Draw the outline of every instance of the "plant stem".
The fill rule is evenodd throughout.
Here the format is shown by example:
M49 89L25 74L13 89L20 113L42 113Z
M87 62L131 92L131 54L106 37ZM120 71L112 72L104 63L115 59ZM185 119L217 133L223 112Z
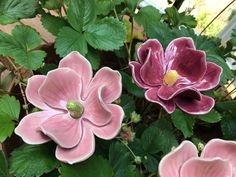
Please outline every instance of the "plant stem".
M27 99L26 101L26 96L21 82L19 82L19 86L24 103L25 104L23 105L28 106ZM29 114L28 109L27 107L25 108L26 114L27 116Z
M65 15L67 15L67 11L64 3L62 5L63 12L64 10Z
M7 57L6 58L16 72L18 70L15 64L13 63L11 58Z
M204 33L206 29L220 16L229 6L233 4L236 0L231 1L225 8L224 8L213 18L201 32L200 35L202 35L203 31Z
M184 1L185 0L176 0L173 5L175 7L177 8L175 9L179 9L180 8Z
M131 60L131 52L133 40L133 31L134 23L133 25L134 21L133 23L133 17L131 17L131 39L128 50L128 62L132 61Z
M134 153L127 144L126 144L121 140L117 138L130 152L135 159L136 157L136 155Z

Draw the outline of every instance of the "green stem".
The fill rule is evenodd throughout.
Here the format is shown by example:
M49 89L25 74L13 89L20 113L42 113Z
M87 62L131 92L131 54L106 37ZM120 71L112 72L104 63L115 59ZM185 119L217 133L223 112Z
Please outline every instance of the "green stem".
M133 40L133 31L134 23L133 25L134 21L133 23L133 17L131 17L131 39L128 50L128 62L132 61L131 60L131 52Z
M136 155L134 153L127 144L125 144L122 140L118 139L130 152L135 159L136 157Z
M205 32L208 27L222 14L229 6L233 4L236 0L231 1L225 8L224 8L213 18L201 32L200 34L201 36L203 32Z

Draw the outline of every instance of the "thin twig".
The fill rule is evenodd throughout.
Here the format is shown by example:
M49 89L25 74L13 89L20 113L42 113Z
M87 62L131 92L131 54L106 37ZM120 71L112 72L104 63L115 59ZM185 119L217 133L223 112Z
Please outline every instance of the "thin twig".
M67 15L67 11L64 3L63 2L62 8L64 11L65 15Z
M136 157L136 155L134 153L127 144L126 144L121 140L117 138L130 152L135 159Z
M17 68L15 64L13 63L11 58L7 57L6 58L8 61L12 66L15 71L17 71Z
M200 35L202 35L203 31L204 33L206 29L220 16L229 6L233 4L236 0L231 1L225 8L224 8L213 18L201 32Z
M26 107L25 106L26 115L28 115L29 114L28 110L27 106L28 108L28 103L27 102L25 93L21 82L19 82L19 86L21 93L21 94L23 98L24 104Z

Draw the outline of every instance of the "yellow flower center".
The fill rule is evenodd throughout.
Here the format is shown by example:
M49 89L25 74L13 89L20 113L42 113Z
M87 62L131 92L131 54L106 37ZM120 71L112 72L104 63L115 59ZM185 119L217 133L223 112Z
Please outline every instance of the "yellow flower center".
M82 115L84 111L84 109L82 105L79 101L68 101L66 106L72 118L77 119L79 119Z
M163 80L164 82L167 86L171 86L175 84L179 77L179 76L176 70L169 70L164 76Z

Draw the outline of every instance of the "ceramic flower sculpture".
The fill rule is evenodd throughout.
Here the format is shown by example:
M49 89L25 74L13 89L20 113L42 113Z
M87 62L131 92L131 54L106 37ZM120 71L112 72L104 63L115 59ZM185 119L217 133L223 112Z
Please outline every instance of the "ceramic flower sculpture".
M204 91L212 89L218 85L220 80L220 76L222 72L222 68L211 62L206 62L206 56L204 52L196 49L191 38L182 37L171 41L164 53L162 46L158 40L152 39L147 41L139 47L137 53L139 61L137 62L134 61L130 62L133 78L138 86L146 90L145 94L145 98L151 102L160 104L168 113L172 113L177 106L184 111L190 114L196 115L208 113L214 106L214 101L211 97L201 94L200 91Z
M236 142L232 141L227 141L219 139L213 139L207 143L202 152L199 158L198 155L198 151L194 144L189 141L184 141L175 149L164 157L161 161L159 165L159 173L160 177L236 177Z
M93 153L95 149L95 135L100 138L105 139L111 139L116 136L120 129L124 113L121 107L111 103L120 96L122 91L121 78L120 73L105 66L97 72L94 77L90 63L81 55L77 52L73 52L60 61L58 69L50 71L46 76L42 75L36 75L30 78L26 90L26 96L29 102L43 111L29 114L23 118L15 130L15 133L21 137L27 144L40 144L52 140L57 143L56 154L57 159L70 164L82 161L90 157Z

